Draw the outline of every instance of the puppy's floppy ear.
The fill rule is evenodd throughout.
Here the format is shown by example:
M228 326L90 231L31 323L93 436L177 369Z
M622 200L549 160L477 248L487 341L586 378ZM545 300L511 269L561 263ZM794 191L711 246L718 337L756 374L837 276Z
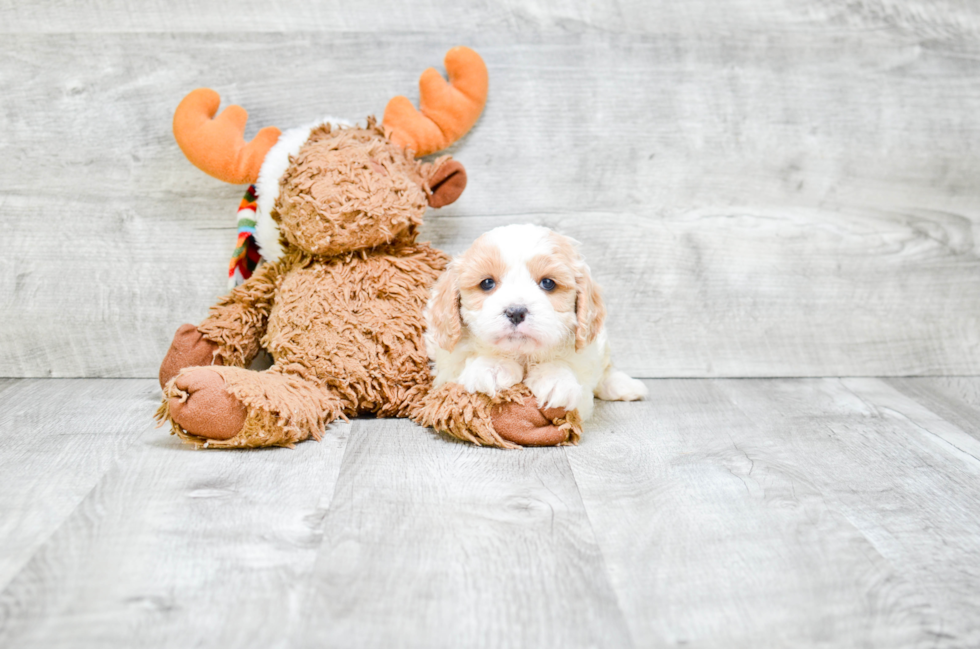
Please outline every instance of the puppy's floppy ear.
M465 189L467 182L467 177L465 169L461 163L452 159L451 156L444 156L431 163L422 164L421 172L424 180L423 188L426 194L429 205L434 208L439 208L450 204L456 201Z
M429 302L427 312L428 327L433 332L435 341L441 348L451 352L461 337L462 324L460 311L461 299L458 284L458 273L453 261L434 284L432 296Z
M579 261L576 270L576 342L575 346L577 351L581 350L594 341L600 331L606 315L606 311L600 290L593 280L588 265L583 261Z

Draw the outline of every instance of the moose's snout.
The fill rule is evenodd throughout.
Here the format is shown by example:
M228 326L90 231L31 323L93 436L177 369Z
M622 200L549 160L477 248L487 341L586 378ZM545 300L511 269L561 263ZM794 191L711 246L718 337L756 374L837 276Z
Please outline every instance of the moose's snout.
M528 313L528 309L524 306L512 306L507 308L504 312L505 317L515 326L524 321Z

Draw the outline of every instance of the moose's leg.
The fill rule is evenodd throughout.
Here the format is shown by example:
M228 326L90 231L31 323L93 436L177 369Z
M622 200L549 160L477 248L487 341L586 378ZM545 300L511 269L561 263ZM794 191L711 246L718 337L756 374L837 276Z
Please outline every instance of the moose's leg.
M541 410L530 391L522 383L507 389L491 398L484 394L467 392L460 384L447 383L431 390L412 410L411 418L418 423L462 440L483 446L492 446L511 449L523 446L547 446L577 444L581 431L581 422L576 411L557 409Z
M188 442L209 447L238 447L289 446L312 437L319 440L325 426L338 417L344 417L341 400L321 385L294 375L278 372L275 367L262 373L235 367L210 366L185 368L164 387L164 401L157 413L158 420L170 423L173 432Z
M177 424L181 429L178 433L185 433L203 438L223 441L235 437L241 430L248 416L247 408L234 396L226 390L224 378L218 373L197 367L179 373L175 380L164 387L165 395L165 404L170 421Z

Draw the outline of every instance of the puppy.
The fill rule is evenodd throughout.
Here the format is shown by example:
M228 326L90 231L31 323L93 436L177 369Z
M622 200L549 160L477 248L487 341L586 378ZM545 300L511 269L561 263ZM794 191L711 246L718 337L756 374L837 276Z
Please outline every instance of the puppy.
M577 410L584 421L593 413L593 395L605 400L635 401L647 395L646 386L613 367L604 326L605 310L599 289L577 249L576 241L537 225L509 225L492 230L479 237L467 251L454 259L435 285L425 313L427 326L425 338L429 357L433 361L434 387L449 382L459 383L471 393L479 392L491 395L523 381L542 407Z

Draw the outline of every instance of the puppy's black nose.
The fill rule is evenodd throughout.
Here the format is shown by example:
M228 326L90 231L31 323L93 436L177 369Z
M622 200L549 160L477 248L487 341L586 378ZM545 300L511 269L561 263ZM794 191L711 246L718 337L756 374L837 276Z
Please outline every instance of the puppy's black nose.
M504 314L513 325L517 325L524 321L529 310L524 306L510 306L504 312Z

